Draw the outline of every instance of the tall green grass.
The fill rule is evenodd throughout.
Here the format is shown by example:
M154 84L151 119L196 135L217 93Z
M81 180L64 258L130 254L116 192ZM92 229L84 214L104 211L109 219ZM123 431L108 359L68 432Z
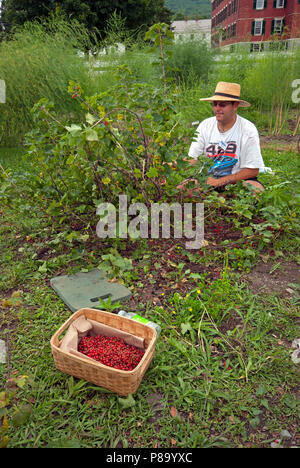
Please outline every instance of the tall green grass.
M290 111L295 105L292 100L292 81L297 78L298 69L299 53L291 55L273 52L269 52L252 65L247 74L243 83L245 91L250 100L260 112L267 112L269 116L268 129L270 133L277 134L282 132L286 124Z
M0 164L4 170L5 170L13 166L16 170L24 167L25 163L25 162L22 157L24 153L24 151L22 147L15 147L15 148L0 146ZM18 161L18 163L16 166L16 161ZM0 168L0 174L1 172L1 166Z
M203 80L207 81L213 65L213 58L215 54L214 50L210 48L208 43L204 39L198 40L177 41L173 44L170 57L168 60L167 76L175 79L177 84L187 84L193 87L199 80Z
M14 146L22 141L24 134L31 128L32 122L30 110L35 103L42 98L47 98L54 102L56 108L63 114L80 111L79 105L72 99L67 90L69 80L78 81L92 92L92 85L85 62L78 54L79 49L89 49L91 45L90 38L86 30L77 22L67 22L64 18L52 17L43 23L39 22L26 23L24 27L16 31L12 39L0 43L0 78L6 81L6 104L1 105L0 124L0 143Z

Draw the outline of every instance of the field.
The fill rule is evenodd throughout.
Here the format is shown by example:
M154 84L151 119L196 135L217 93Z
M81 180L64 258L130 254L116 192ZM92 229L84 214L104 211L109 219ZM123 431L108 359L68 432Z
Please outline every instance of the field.
M52 78L41 94L22 80L21 69L12 71L23 91L16 94L15 106L11 100L0 120L2 143L0 147L0 252L0 339L6 344L7 363L0 363L0 445L10 448L210 448L215 447L238 448L299 447L300 390L299 385L299 364L294 358L300 334L299 293L299 156L297 146L299 131L299 110L287 92L297 75L298 57L284 58L272 54L259 60L232 57L232 63L217 61L203 45L187 44L185 51L165 45L166 82L162 73L162 61L154 50L133 42L124 55L112 54L105 58L107 73L83 61L69 60L74 51L64 42L69 61L51 60L65 76L59 84ZM242 83L243 97L253 105L241 114L255 122L260 132L263 158L272 171L259 176L266 189L259 195L240 185L230 186L221 194L206 189L204 181L200 201L204 203L205 241L199 250L188 249L183 238L100 239L96 233L96 208L100 201L116 202L119 194L126 193L131 199L142 203L179 200L175 185L189 174L184 162L195 128L191 123L211 115L210 106L198 102L199 97L211 95L217 81L223 79ZM136 393L123 397L55 370L49 339L71 314L50 286L51 277L90 270L99 266L104 269L108 278L121 282L131 290L131 299L121 303L103 302L95 305L114 313L119 310L134 311L161 325L162 331L157 341L155 356ZM7 60L7 79L13 57L0 47ZM267 88L266 77L276 68L277 74ZM47 41L35 32L36 39L46 47ZM44 64L31 72L42 76ZM28 64L34 52L28 50ZM175 168L166 163L180 162Z

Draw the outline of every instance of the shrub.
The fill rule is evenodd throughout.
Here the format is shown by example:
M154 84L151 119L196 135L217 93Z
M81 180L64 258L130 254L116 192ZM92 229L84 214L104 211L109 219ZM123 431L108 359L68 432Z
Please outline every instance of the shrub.
M178 171L172 170L168 163L174 160L183 152L184 136L191 134L194 129L186 129L180 125L180 117L170 98L164 97L160 90L149 85L136 83L128 70L123 67L117 71L116 84L107 91L85 98L79 85L72 84L70 88L74 99L80 100L86 109L85 122L59 121L53 106L44 98L33 108L36 128L27 136L28 160L32 167L11 184L8 179L2 188L3 199L15 198L16 185L31 204L24 204L21 198L19 209L24 209L27 205L31 212L42 209L62 222L70 214L80 216L85 213L95 212L97 204L103 201L118 204L118 194L127 194L130 200L143 202L148 204L154 200L160 200L165 193L174 194L172 190L182 179L179 169L187 164L182 161L178 163Z
M168 77L175 78L178 84L182 83L193 84L201 79L207 79L213 63L213 53L209 46L205 40L190 40L188 41L178 41L173 44L171 50L172 54L168 60L168 66L167 73Z

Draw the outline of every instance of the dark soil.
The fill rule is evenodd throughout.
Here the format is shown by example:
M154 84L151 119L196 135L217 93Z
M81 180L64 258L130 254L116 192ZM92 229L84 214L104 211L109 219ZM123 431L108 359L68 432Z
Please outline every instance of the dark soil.
M300 266L297 262L278 261L280 262L268 261L266 262L261 262L247 275L246 279L250 289L255 294L276 294L286 296L290 296L296 294L300 285Z

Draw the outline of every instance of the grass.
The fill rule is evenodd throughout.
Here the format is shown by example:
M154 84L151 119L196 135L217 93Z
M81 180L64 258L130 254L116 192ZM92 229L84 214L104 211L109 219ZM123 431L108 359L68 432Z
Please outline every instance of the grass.
M4 169L7 169L13 166L21 168L22 167L24 167L24 162L22 158L22 157L24 153L24 149L20 146L18 146L14 148L5 146L1 146L0 151L0 163Z
M36 447L123 447L127 448L160 447L267 447L279 440L283 446L299 445L297 426L300 414L299 393L299 369L291 360L291 342L299 336L299 302L297 294L290 297L274 294L255 294L250 290L244 275L219 263L220 276L209 282L203 273L184 293L172 288L174 281L168 275L159 301L148 301L145 297L145 290L136 288L132 277L128 277L128 285L137 296L137 312L160 324L162 328L154 359L135 395L127 399L57 371L54 364L49 343L51 336L69 316L70 312L49 286L49 279L64 271L72 271L96 265L102 254L95 244L92 249L83 244L74 245L58 241L54 227L31 217L19 219L18 214L1 207L0 246L1 251L0 308L1 319L0 338L8 343L9 364L0 366L0 388L5 389L9 399L1 410L6 412L8 447L31 448ZM268 164L290 174L293 153L288 156L266 149L264 155ZM151 254L151 262L161 268L159 251L144 242L135 251L145 269L145 256ZM289 242L287 251L281 238L273 242L272 249L281 249L292 256L297 246L296 240L287 236ZM16 164L16 152L4 150L0 159L7 169ZM42 251L45 246L49 248L45 271ZM289 430L291 439L281 439L281 430ZM133 310L124 303L121 308Z
M1 63L0 76L6 83L6 103L3 107L0 117L0 142L4 145L19 145L22 141L24 134L32 128L33 123L30 111L34 104L42 98L47 98L54 103L62 114L80 113L80 108L67 92L69 81L73 79L81 82L83 87L94 90L85 59L81 58L78 54L78 50L91 48L90 40L87 33L81 25L75 21L69 22L63 18L51 17L43 22L26 23L26 25L15 33L13 40L0 42L0 59Z

